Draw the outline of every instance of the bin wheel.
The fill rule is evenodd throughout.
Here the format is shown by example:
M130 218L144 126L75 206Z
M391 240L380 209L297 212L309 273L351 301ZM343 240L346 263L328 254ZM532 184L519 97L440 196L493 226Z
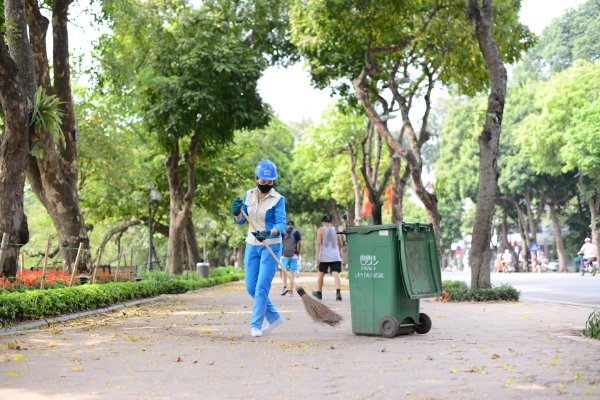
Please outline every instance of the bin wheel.
M415 328L416 333L421 334L425 334L429 332L432 326L432 322L429 316L428 315L424 313L420 313L419 316L419 321Z
M398 334L399 324L395 317L385 317L380 320L379 326L381 335L387 338L392 338Z

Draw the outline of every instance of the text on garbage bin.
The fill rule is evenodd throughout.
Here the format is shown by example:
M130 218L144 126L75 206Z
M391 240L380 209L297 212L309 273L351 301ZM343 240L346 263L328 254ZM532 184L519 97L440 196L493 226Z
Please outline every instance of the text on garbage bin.
M376 272L379 261L376 255L360 255L359 259L360 267L360 272L356 272L354 276L355 278L372 279L384 279L384 272Z

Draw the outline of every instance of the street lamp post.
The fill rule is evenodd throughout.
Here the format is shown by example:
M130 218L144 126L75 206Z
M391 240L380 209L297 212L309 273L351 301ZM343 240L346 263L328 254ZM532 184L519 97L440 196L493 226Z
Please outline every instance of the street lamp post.
M203 249L202 262L199 262L196 264L197 272L201 274L202 277L207 278L209 277L209 264L207 261L207 255L206 251L207 237L208 229L212 229L208 226L203 224L199 226L199 228L203 236Z
M149 207L148 230L148 254L147 269L152 271L153 261L153 231L152 227L154 215L157 207L162 197L160 193L156 189L151 189L149 193Z
M206 248L207 236L207 232L204 232L203 243L203 262L207 262L206 255Z

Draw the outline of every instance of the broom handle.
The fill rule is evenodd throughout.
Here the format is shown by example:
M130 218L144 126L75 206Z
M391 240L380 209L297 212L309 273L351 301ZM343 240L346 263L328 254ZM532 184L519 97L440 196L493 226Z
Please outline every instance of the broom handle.
M282 264L279 258L278 258L270 247L268 243L265 242L264 244L271 255L276 261L279 266L283 270L285 270L285 268ZM243 209L244 208L240 208L240 211L247 221L249 225L252 230L257 231L255 227L252 223L247 214Z

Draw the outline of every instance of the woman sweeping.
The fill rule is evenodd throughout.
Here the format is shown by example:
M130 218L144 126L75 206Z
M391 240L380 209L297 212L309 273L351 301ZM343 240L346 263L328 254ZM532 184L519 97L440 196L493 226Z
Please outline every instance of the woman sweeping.
M255 169L256 186L245 193L243 199L235 198L231 204L231 210L235 221L239 226L247 222L246 215L249 220L249 227L246 239L245 253L244 257L246 290L254 300L250 324L250 332L252 337L258 337L282 324L283 320L270 299L269 294L273 278L277 269L277 259L271 255L266 246L266 243L277 256L281 257L281 234L286 226L286 219L285 198L273 188L274 182L278 175L275 164L267 158L258 163ZM266 319L267 324L263 329L263 323Z

